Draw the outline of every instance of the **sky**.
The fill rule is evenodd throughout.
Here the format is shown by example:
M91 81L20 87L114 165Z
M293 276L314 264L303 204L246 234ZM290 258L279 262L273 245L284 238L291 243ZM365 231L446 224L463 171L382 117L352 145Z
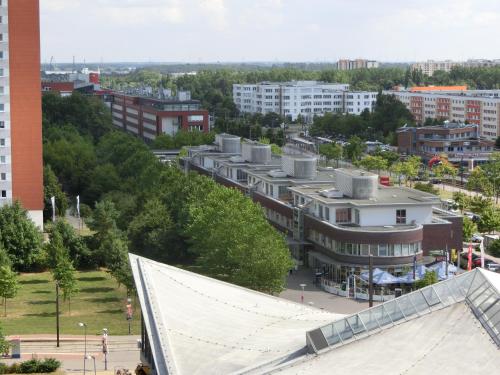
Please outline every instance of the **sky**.
M99 62L189 62L193 63L250 61L331 62L343 58L364 58L390 62L419 61L430 59L465 60L471 58L500 58L500 0L40 0L42 62L48 62L53 55L56 62L70 62L75 55L76 61Z

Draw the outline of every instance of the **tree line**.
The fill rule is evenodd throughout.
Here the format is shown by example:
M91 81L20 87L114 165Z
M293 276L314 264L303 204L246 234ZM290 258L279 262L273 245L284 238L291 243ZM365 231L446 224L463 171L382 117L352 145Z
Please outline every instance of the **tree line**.
M56 221L51 223L51 209L45 210L46 229L49 239L45 244L38 230L28 218L27 213L18 203L0 208L0 296L11 299L16 293L8 294L2 290L16 291L15 273L21 271L26 272L50 269L62 292L63 298L68 300L77 292L74 270L106 267L117 281L129 289L134 288L128 257L128 251L160 261L192 268L199 272L247 287L270 293L278 292L283 288L286 274L292 266L285 238L266 221L262 208L236 190L220 186L209 178L193 172L186 174L177 167L163 164L153 155L149 146L136 137L112 128L108 112L97 99L75 95L65 98L48 95L43 97L44 183L45 206L50 208L50 197L56 196ZM64 219L67 210L75 210L75 195L80 195L80 214L92 233L83 236ZM213 135L198 135L180 134L172 139L164 137L150 147L155 147L171 142L180 144L211 141ZM95 110L99 115L89 113Z

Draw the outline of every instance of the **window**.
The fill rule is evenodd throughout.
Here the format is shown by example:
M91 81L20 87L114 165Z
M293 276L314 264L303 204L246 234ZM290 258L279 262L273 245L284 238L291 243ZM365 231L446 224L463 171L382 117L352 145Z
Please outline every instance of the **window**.
M322 220L323 218L323 206L319 205L319 216Z
M7 191L5 190L1 190L0 195L1 198L6 198L7 196Z
M6 140L3 138L1 138L0 141L0 147L5 147L6 144Z
M0 112L4 112L5 110L5 105L2 103L0 103Z
M6 164L6 156L2 155L0 157L0 164Z
M6 173L0 173L0 180L2 181L6 181L7 179L7 177Z
M396 224L406 224L406 210L404 209L398 209L400 210L396 210Z
M325 220L329 221L330 219L330 214L329 209L330 208L326 207L324 209L325 216Z
M388 255L387 252L388 249L387 244L379 244L378 249L378 256L386 256Z
M4 129L5 127L5 121L0 121L0 129Z
M342 209L336 209L336 223L350 223L351 221L351 209L349 208L344 208Z
M4 69L2 68L0 68L0 77L3 77L4 75Z

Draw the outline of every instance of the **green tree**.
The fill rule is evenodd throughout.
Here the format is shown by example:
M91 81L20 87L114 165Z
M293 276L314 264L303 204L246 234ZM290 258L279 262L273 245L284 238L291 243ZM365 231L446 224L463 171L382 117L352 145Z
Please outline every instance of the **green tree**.
M477 225L472 220L465 216L464 218L463 216L463 238L464 242L470 242L472 237L478 230Z
M500 240L497 239L497 240L492 241L488 247L487 252L488 250L488 253L496 257L500 257Z
M481 217L478 223L478 227L481 232L486 232L490 233L500 229L500 215L499 211L495 208L487 208L481 212Z
M415 282L415 287L418 289L437 283L439 281L437 273L433 271L427 271L423 277Z
M3 299L4 309L4 316L7 317L7 299L14 298L17 294L19 286L16 273L7 265L2 265L0 268L0 295Z
M55 265L52 270L53 278L59 287L62 292L63 300L68 301L69 305L69 313L71 316L71 297L77 293L78 289L75 274L75 269L72 262L66 252L64 256L60 257Z
M470 201L466 194L462 192L458 191L453 193L452 198L456 204L459 210L462 212L467 208L470 206Z
M469 177L466 186L469 191L477 190L475 191L481 191L487 196L493 196L493 188L484 171L481 167L477 166L479 167L474 168Z
M452 180L452 186L455 177L457 174L457 169L451 164L445 161L443 161L437 165L435 165L432 169L436 177L443 179L442 188L444 191L444 178L447 178Z
M140 213L133 219L128 228L128 236L130 243L130 248L134 253L158 260L178 260L178 249L174 240L175 236L175 228L168 208L157 198L153 198L146 202Z
M366 169L370 171L376 171L379 175L381 170L385 170L388 168L388 164L387 160L379 156L377 156L367 155L358 162L359 165Z
M482 166L486 179L488 182L491 189L491 195L495 197L496 202L498 203L498 197L500 193L500 152L494 152L490 157L489 161Z
M22 208L17 200L13 205L5 205L0 208L0 241L3 247L11 259L14 270L21 271L30 271L36 264L42 245L42 235L40 231L28 216L27 211Z
M409 181L411 187L411 182L414 178L418 176L421 164L421 159L417 156L410 156L407 160L394 163L392 167L392 171L398 175L400 182L403 175L406 185Z
M347 158L354 162L355 161L359 160L366 148L366 144L358 137L354 136L349 139L348 143L344 146L344 151Z
M62 190L62 188L55 174L49 165L44 167L44 201L45 205L43 215L44 213L44 220L51 220L52 214L51 197L55 197L56 207L56 215L60 217L64 217L66 213L68 206L68 200L66 194Z
M341 145L336 143L327 143L325 144L321 144L319 147L319 153L326 158L327 163L328 165L330 160L336 160L337 167L338 167L339 161L342 157L343 151L343 149Z
M57 243L58 246L67 250L69 257L73 262L74 266L79 269L87 269L94 268L96 265L91 253L87 246L87 245L82 236L78 235L73 227L65 220L58 220L53 224L47 225L46 230L49 236L48 246L53 243Z
M262 291L276 293L282 290L286 274L292 265L288 249L283 237L276 232L263 216L262 209L236 190L214 185L214 189L207 193L204 199L190 202L190 220L186 233L190 238L192 245L191 249L198 257L197 261L207 273L213 276L225 279L236 284ZM233 214L238 211L238 215Z

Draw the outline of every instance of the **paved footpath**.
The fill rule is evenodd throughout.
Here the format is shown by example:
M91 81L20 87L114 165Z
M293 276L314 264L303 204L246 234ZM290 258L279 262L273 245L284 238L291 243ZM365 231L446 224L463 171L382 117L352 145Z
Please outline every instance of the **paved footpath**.
M352 314L368 308L368 302L339 296L323 291L320 287L313 285L313 273L312 269L300 267L298 271L293 271L293 274L288 276L286 289L278 296L295 302L301 302L302 289L299 284L306 284L304 291L304 303L309 304L316 308L324 309L331 312L342 314Z
M1 361L9 364L15 362L24 361L33 358L56 358L62 362L62 369L69 373L83 373L85 348L85 341L84 336L75 336L67 335L61 336L59 349L57 348L55 335L21 335L21 359L6 359ZM133 371L140 361L139 347L136 345L141 336L108 336L108 353L107 357L108 367L108 372L104 372L105 366L104 355L102 352L101 336L87 336L87 355L93 356L95 359L96 370L102 374L113 374L115 370L124 368ZM88 372L93 373L94 367L94 363L93 359L87 359L85 365Z

